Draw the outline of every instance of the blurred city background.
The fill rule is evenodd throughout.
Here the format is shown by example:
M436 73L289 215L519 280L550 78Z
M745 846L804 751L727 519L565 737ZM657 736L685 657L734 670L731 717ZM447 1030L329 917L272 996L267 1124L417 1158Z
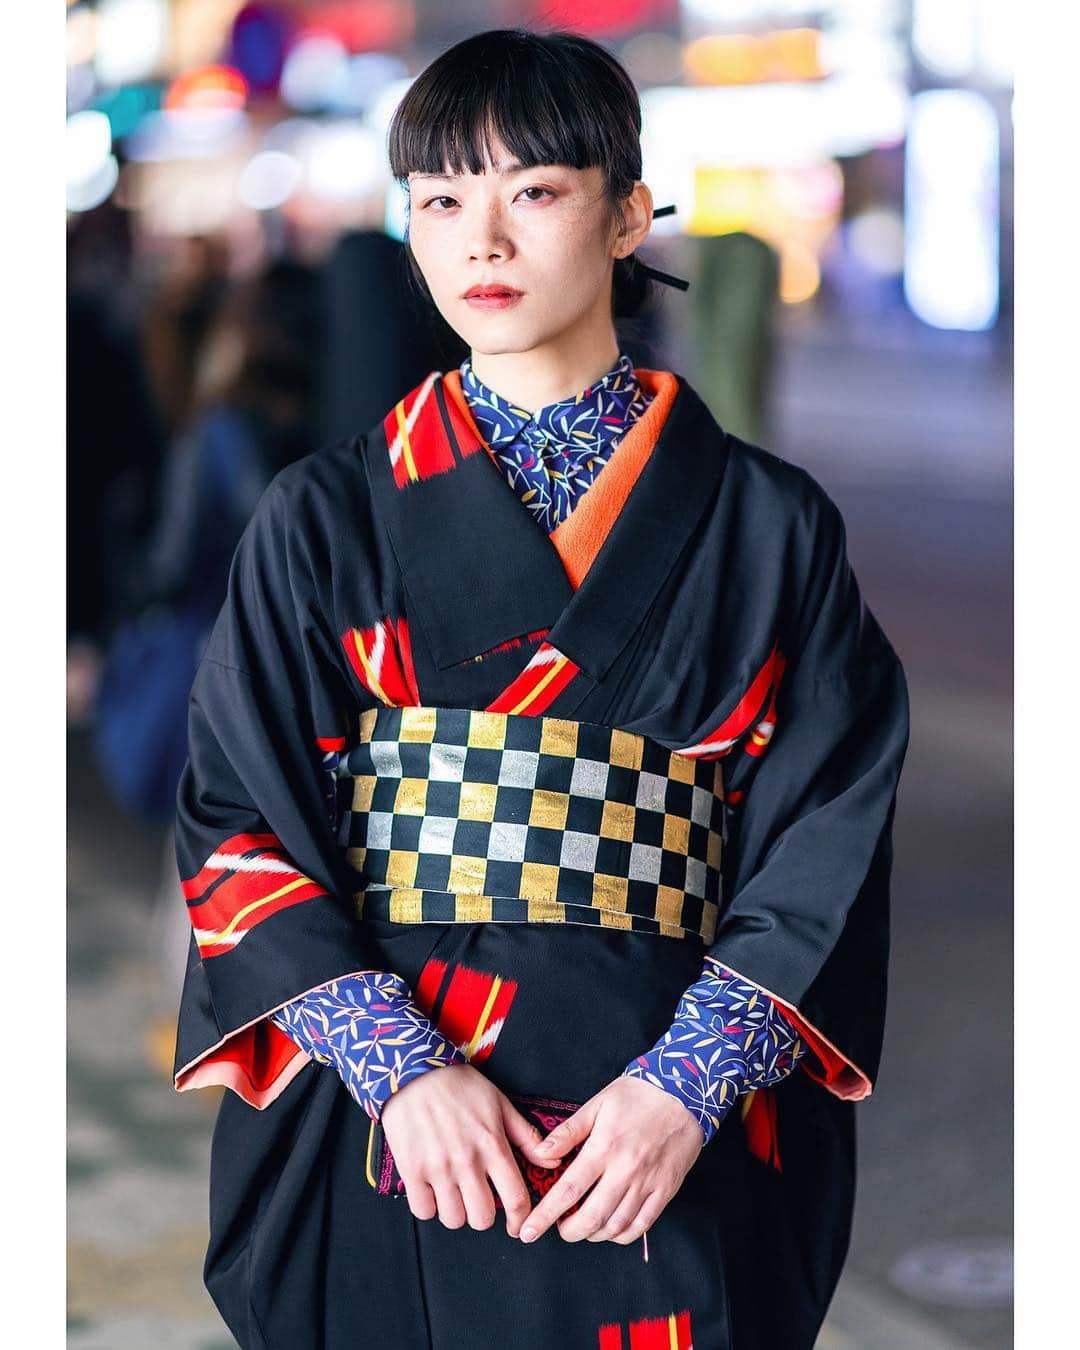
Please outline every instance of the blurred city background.
M172 1041L188 927L172 861L169 810L183 755L185 698L201 642L222 598L231 550L262 489L279 467L341 434L367 430L408 387L466 354L444 324L418 307L402 263L403 196L385 166L385 128L409 81L441 50L478 29L513 26L575 29L607 45L628 67L643 97L644 174L658 206L674 204L640 252L651 264L692 280L619 333L635 362L685 374L724 425L810 470L842 507L861 590L905 662L912 699L912 740L896 818L890 1022L876 1093L859 1107L859 1194L851 1254L818 1350L1000 1350L1012 1344L1012 7L1003 0L560 0L542 5L504 0L67 0L69 969L69 1345L79 1350L221 1350L233 1344L201 1284L214 1092L172 1092Z

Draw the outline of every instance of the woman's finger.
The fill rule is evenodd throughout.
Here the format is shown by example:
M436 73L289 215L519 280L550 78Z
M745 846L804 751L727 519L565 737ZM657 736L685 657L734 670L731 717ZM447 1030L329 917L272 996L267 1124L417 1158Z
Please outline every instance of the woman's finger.
M637 1215L648 1192L642 1184L627 1187L621 1200L602 1227L586 1236L589 1242L598 1242L611 1240L622 1232ZM560 1234L566 1238L565 1228L578 1216L574 1215L560 1225Z
M463 1227L466 1222L466 1209L455 1178L449 1174L443 1176L430 1178L435 1194L440 1222L447 1228L454 1229Z
M498 1098L503 1126L506 1137L521 1150L532 1162L551 1167L557 1165L558 1159L557 1153L550 1149L545 1151L543 1147L544 1137L539 1129L515 1108L512 1102L501 1093Z
M573 1162L545 1195L538 1206L527 1216L520 1233L521 1240L527 1242L537 1239L572 1205L583 1196L603 1172L602 1151L598 1149L589 1149L588 1142Z
M478 1158L462 1164L458 1170L458 1186L465 1209L469 1226L477 1230L485 1230L492 1226L496 1217L496 1206L487 1178L486 1164Z
M488 1163L488 1174L502 1202L506 1218L507 1234L517 1238L524 1220L531 1208L531 1198L517 1162L508 1145L495 1146Z
M582 1144L590 1137L600 1105L602 1093L598 1093L580 1106L576 1111L548 1133L537 1145L537 1158L550 1165L572 1150L577 1144Z
M633 1174L621 1169L613 1172L610 1162L605 1171L586 1197L581 1207L568 1217L560 1221L558 1226L560 1235L565 1241L574 1242L587 1238L607 1225L616 1211L626 1204L628 1192L632 1190L637 1199L630 1211L635 1214L640 1206L637 1184Z
M610 1240L621 1245L628 1245L636 1241L655 1223L672 1197L671 1193L664 1191L653 1191L647 1195L636 1215Z
M420 1220L429 1220L435 1217L438 1211L436 1196L430 1184L421 1177L414 1177L410 1180L402 1174L408 1206L414 1217Z

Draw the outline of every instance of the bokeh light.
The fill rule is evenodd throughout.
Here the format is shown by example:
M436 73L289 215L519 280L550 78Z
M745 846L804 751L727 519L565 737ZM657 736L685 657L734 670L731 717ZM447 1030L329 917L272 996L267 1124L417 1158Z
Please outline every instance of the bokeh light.
M902 215L894 209L882 206L867 209L854 216L847 225L847 244L853 256L869 271L881 276L898 276L902 273L904 256L904 228Z
M781 301L787 304L799 304L812 298L819 289L821 278L821 271L815 252L804 243L796 239L787 239L781 245L779 292Z
M359 199L372 191L384 176L383 146L369 129L352 122L343 121L322 126L310 138L307 147L306 186L311 193L331 201L350 201Z
M270 5L248 4L240 11L234 23L229 46L229 60L242 74L252 90L262 92L275 91L280 80L292 26L280 9Z
M99 79L105 84L115 85L140 80L158 72L164 56L169 30L169 8L167 0L100 0L97 9L97 40L95 62Z
M299 187L302 177L302 169L295 157L281 150L266 150L255 155L250 159L241 172L238 184L239 199L247 206L255 210L267 210L281 206Z
M109 119L102 111L86 110L77 113L66 119L65 160L66 179L69 185L83 181L98 172L111 151L112 135Z
M916 95L906 150L905 179L905 241L904 292L914 312L927 323L940 328L979 330L992 326L997 313L999 285L999 133L995 115L983 96L969 90L929 90Z
M187 70L177 77L168 88L164 100L164 106L167 111L187 110L230 111L242 109L247 102L248 84L241 72L234 67L223 64L211 64Z
M328 35L309 35L298 40L286 57L281 80L281 97L296 110L313 112L330 106L342 98L347 88L348 74L348 57L344 45L338 38Z

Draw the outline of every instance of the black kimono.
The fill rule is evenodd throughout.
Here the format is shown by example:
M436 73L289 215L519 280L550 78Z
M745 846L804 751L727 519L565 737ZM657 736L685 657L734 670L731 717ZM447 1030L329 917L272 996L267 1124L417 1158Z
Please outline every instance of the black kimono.
M281 471L264 496L234 558L228 593L191 692L188 763L178 792L177 853L194 930L177 1035L176 1088L226 1084L213 1139L206 1284L244 1350L495 1348L811 1350L848 1250L854 1191L854 1101L869 1095L878 1070L885 1010L892 819L909 726L902 664L860 594L846 557L842 517L810 474L722 430L685 380L666 371L637 371L652 400L568 519L547 537L492 463L452 372L434 372L367 435L339 441ZM565 1242L554 1227L529 1246L507 1236L501 1215L487 1231L416 1220L387 1182L385 1141L333 1072L315 1063L268 1020L271 1012L331 979L368 968L400 973L432 1020L505 1092L556 1118L596 1093L660 1035L708 954L771 995L813 1049L789 1078L731 1109L642 1244Z

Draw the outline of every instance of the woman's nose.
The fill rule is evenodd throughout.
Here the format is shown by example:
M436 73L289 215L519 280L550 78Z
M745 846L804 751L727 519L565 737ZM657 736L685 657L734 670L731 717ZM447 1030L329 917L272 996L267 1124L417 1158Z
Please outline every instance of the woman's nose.
M501 212L493 208L477 211L471 225L467 241L471 258L483 259L508 257L512 252L512 245Z

